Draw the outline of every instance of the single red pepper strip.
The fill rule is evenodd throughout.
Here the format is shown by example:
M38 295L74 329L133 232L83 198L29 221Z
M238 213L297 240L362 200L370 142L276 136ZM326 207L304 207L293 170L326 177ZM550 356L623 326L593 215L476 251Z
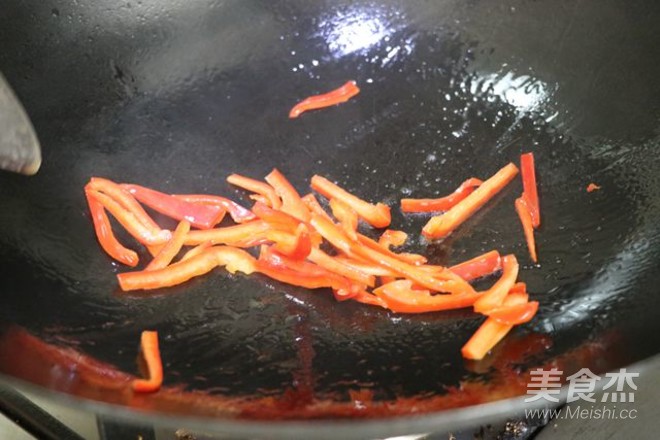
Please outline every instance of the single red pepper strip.
M265 178L266 182L272 186L277 194L282 200L282 204L281 211L282 211L295 217L304 222L308 222L310 217L310 213L308 208L303 202L299 194L285 176L278 169L273 169Z
M334 198L344 203L356 211L361 218L374 227L379 228L384 228L390 225L391 221L391 214L389 206L382 203L378 203L374 205L359 198L323 177L318 175L314 175L311 180L311 188L318 192L330 200Z
M203 275L209 272L217 266L225 266L227 271L233 273L239 271L250 275L255 269L255 259L248 253L240 249L228 246L214 246L187 260L178 262L159 270L122 273L117 276L121 289L125 291L154 289L173 286L183 283L195 277Z
M515 208L521 222L530 256L534 263L538 263L534 233L533 220L528 204L525 199L522 197L515 200Z
M383 300L389 309L395 312L402 313L422 313L463 308L471 306L483 294L479 292L474 292L452 295L431 295L430 290L417 290L412 288L412 282L409 280L396 280L380 287L374 290L374 294Z
M471 281L494 273L501 270L501 258L499 252L495 251L491 251L474 258L450 267L449 270L458 275L466 281Z
M270 203L270 208L279 209L282 207L282 201L272 186L267 183L263 182L244 176L237 174L232 174L226 178L227 182L231 184L265 197Z
M185 201L191 203L215 206L219 206L225 209L230 215L235 223L242 223L253 220L257 217L248 209L227 198L212 195L196 194L175 194L174 197Z
M249 248L252 241L255 245L266 239L266 232L271 228L265 221L258 220L233 226L204 230L191 230L187 235L185 245L198 245L206 242L210 242L214 244L223 244L235 246L242 244Z
M513 325L499 323L496 319L488 317L462 348L461 352L464 358L468 359L479 360L483 358L496 344L506 336L513 327ZM527 296L519 294L509 294L503 301L504 307L514 306L518 304L523 304L527 302Z
M163 381L163 367L159 347L157 331L143 331L141 335L141 353L146 363L148 374L148 379L135 379L132 383L132 387L135 392L146 393L157 392L160 388Z
M179 221L186 220L190 222L192 226L202 229L209 229L222 221L226 212L221 206L205 205L191 203L176 197L148 188L133 184L126 184L121 185L138 200L149 207L160 213Z
M187 221L183 219L179 224L175 230L172 237L162 248L156 256L145 269L147 271L161 269L168 266L180 251L185 241L187 233L190 231L191 224Z
M401 211L408 213L420 213L427 212L446 211L450 209L469 195L478 187L483 183L480 179L474 178L470 178L464 182L451 194L442 198L428 199L414 199L410 198L401 200Z
M357 240L358 215L355 210L339 200L334 198L329 200L330 208L334 217L338 220L347 236L353 240Z
M500 306L510 290L515 285L519 270L519 265L514 255L507 255L502 258L502 274L500 278L491 288L487 290L481 298L475 302L474 307L475 312L484 313L495 308Z
M494 175L483 183L469 195L446 212L438 216L433 216L424 227L422 233L426 238L431 239L446 237L484 205L505 187L518 173L518 169L512 162L501 169Z
M518 325L529 322L535 315L538 309L539 304L536 300L522 304L503 306L499 307L491 311L486 315L502 324L513 325Z
M521 173L523 185L523 196L528 206L529 212L531 216L534 229L539 228L541 221L540 208L535 171L534 157L532 153L526 153L521 155L520 161L521 167Z
M143 224L138 219L132 212L128 210L108 195L92 189L87 189L87 194L95 199L116 218L119 223L134 237L141 243L146 246L153 245L158 245L166 243L171 237L171 232L167 230L162 230L154 231Z
M133 214L140 223L154 234L158 234L161 229L129 192L116 183L108 179L96 177L92 177L86 187L87 188L100 192L107 195L118 203L124 208Z
M342 86L327 93L308 97L294 106L289 113L289 118L296 118L301 114L306 111L324 108L346 102L351 98L357 95L360 91L355 81L348 81Z
M112 230L111 225L104 208L99 202L86 191L86 196L93 222L97 238L101 246L108 255L114 259L128 266L134 267L138 264L139 260L137 253L123 246L116 238Z

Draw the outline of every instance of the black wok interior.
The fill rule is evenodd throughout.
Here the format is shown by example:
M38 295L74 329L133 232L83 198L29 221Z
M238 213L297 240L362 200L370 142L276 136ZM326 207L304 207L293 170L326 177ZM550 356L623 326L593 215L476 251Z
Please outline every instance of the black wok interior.
M290 0L75 2L8 0L0 12L0 68L27 109L43 145L43 167L35 178L0 173L0 321L23 327L47 341L71 346L134 374L138 335L145 327L159 330L167 384L228 396L281 395L301 368L298 348L304 339L313 346L313 387L317 398L346 399L348 389L371 388L377 399L440 394L472 373L460 357L460 348L482 320L468 311L404 316L350 302L338 305L329 292L295 289L258 276L230 275L221 270L181 286L153 293L121 294L114 275L126 269L113 264L97 245L81 188L92 175L133 182L171 193L215 193L249 204L245 194L224 183L232 171L260 178L276 166L304 193L313 174L323 174L364 198L392 205L393 227L412 234L408 249L426 254L435 264L454 263L491 249L516 253L523 266L520 276L541 306L536 319L513 334L541 333L551 337L553 346L522 368L547 362L586 342L606 340L617 359L601 369L616 368L655 355L659 350L660 174L660 102L659 3L651 1L368 1ZM416 237L427 217L402 215L396 207L402 196L425 197L449 193L469 176L487 177L525 151L535 152L544 220L537 237L541 265L531 265L512 203L522 190L517 180L447 240L430 244ZM288 109L301 98L337 87L350 79L356 80L362 92L348 103L288 120ZM590 181L603 186L599 192L585 192Z

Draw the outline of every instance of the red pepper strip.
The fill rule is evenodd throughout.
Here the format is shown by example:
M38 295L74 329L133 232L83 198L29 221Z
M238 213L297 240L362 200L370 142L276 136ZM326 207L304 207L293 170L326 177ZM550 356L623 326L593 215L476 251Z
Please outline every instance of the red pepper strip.
M389 206L382 203L378 203L374 205L363 200L351 194L322 176L316 175L311 178L311 188L320 193L328 199L337 199L355 210L360 217L371 225L377 228L386 228L391 222L391 215Z
M270 203L270 208L279 209L282 207L282 200L277 195L274 188L268 184L251 178L236 174L232 174L225 179L231 184L252 192L264 196Z
M186 261L187 260L200 254L204 251L209 248L213 245L211 242L205 242L198 245L186 252L180 260L180 262Z
M540 209L537 186L533 153L526 153L521 155L520 161L523 186L523 197L527 203L533 226L535 229L539 227L541 222Z
M253 213L260 219L267 223L275 229L286 232L294 233L302 222L298 219L282 211L273 209L260 202L256 202L252 209Z
M519 267L518 263L514 255L507 255L502 258L502 275L499 280L495 282L493 286L485 292L483 296L474 304L474 312L485 313L490 310L500 306L508 293L515 283L518 275Z
M168 266L180 251L184 243L187 234L190 230L191 225L188 221L184 220L179 223L179 224L175 230L171 239L166 243L158 254L149 264L145 269L146 271L162 269Z
M538 309L539 304L536 300L522 304L518 304L511 306L502 306L489 312L487 315L502 324L513 325L518 325L529 322L535 315Z
M103 207L98 201L86 191L86 196L93 222L97 238L101 246L108 255L114 259L128 266L134 267L138 264L139 260L137 253L123 246L116 238L112 230L111 225Z
M192 226L202 229L207 229L211 228L222 221L226 212L224 208L220 206L210 205L204 205L187 202L176 197L144 187L132 184L125 184L121 186L129 191L136 199L158 212L179 221L186 220L190 222Z
M141 335L141 351L147 367L148 373L148 379L135 379L132 383L132 387L135 392L146 393L157 392L160 388L163 381L163 367L159 347L157 331L143 331Z
M450 267L449 270L458 275L466 281L471 281L494 273L501 270L501 258L499 252L495 251L491 251L456 265Z
M360 270L351 265L347 264L341 259L329 255L317 248L313 248L307 258L310 261L329 271L370 287L375 287L375 277Z
M390 310L400 313L422 313L463 308L471 306L483 293L473 291L469 293L450 295L431 295L430 291L426 290L417 290L412 288L412 282L409 280L399 280L386 284L374 290L374 294L382 299Z
M450 209L469 195L479 186L483 183L480 179L474 178L470 178L462 183L452 194L441 198L431 199L401 199L401 211L408 213L420 213L427 212L446 211Z
M230 215L235 223L242 223L253 220L256 218L254 214L251 211L229 199L220 196L197 194L191 194L181 195L177 194L172 196L185 201L191 203L215 206L219 206L225 209Z
M357 295L355 295L352 299L358 302L369 305L378 306L384 308L388 308L386 302L379 297L372 294L364 290L360 290Z
M166 243L171 237L171 232L167 230L162 230L154 231L143 225L133 213L122 206L112 198L100 192L90 189L86 193L95 199L116 218L121 225L134 237L141 243L145 245L157 245Z
M515 200L515 208L521 222L531 259L534 263L538 262L534 234L533 220L527 203L523 197L522 197Z
M148 229L154 234L158 234L161 229L131 194L118 184L105 178L92 177L86 187L105 194L113 199L123 207L134 215L140 223Z
M294 106L290 111L289 118L296 118L301 114L306 111L330 107L347 101L351 98L357 95L360 91L355 81L348 81L342 86L327 93L308 97Z
M477 330L462 348L461 352L464 358L468 359L479 360L483 358L513 327L513 325L503 324L492 318L488 318L484 322ZM527 302L527 297L516 295L508 295L503 302L503 306L513 306L518 304Z
M412 264L418 266L426 263L427 259L421 255L409 253L402 253L398 254L391 251L386 247L381 245L377 242L361 234L358 234L358 242L363 245L369 248L406 263Z
M518 173L518 169L512 162L501 169L464 199L442 215L432 217L422 230L422 234L429 239L440 238L447 236L478 210L487 202L505 187Z
M255 271L255 259L248 253L240 249L227 246L214 246L195 256L184 261L180 261L162 269L151 271L143 271L123 273L117 276L121 289L125 291L154 289L173 286L186 282L192 278L206 274L218 266L226 266L226 270L232 273L240 271L246 274L250 274Z
M379 239L378 244L388 249L392 246L400 246L404 245L406 241L408 236L405 232L396 230L392 230L388 229L383 232Z
M270 241L274 242L273 248L282 254L294 259L299 260L305 259L310 254L312 247L312 245L309 232L306 225L301 223L293 234L275 229L267 231L266 238Z
M594 183L591 183L587 186L586 190L590 193L601 189L601 186L598 185Z
M339 250L351 256L354 255L376 263L414 281L418 284L434 291L453 293L474 292L473 288L469 284L458 277L457 279L443 280L438 279L415 266L404 262L359 243L353 242L345 236L341 230L333 223L323 217L313 214L311 222L312 226L328 241Z
M206 230L194 230L189 232L186 238L185 245L198 245L205 242L210 242L214 244L224 244L231 245L244 244L248 245L250 241L257 243L266 239L266 232L271 228L266 222L259 220L238 225Z
M329 204L333 215L340 223L347 236L353 240L357 240L358 215L352 208L337 199L329 199Z
M299 194L282 173L276 169L273 169L271 173L266 176L265 179L274 189L276 193L282 200L282 206L280 209L284 212L293 216L304 222L308 222L310 217L310 213L308 208L303 202Z
M314 195L310 193L301 198L302 200L310 211L311 213L315 214L320 215L331 221L332 220L328 213L324 210Z

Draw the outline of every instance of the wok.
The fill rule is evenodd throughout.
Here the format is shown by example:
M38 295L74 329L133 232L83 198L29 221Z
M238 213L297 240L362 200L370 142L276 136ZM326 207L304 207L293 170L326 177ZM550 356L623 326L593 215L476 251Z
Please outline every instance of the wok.
M585 366L602 372L645 359L659 352L660 170L659 3L651 1L342 1L301 0L72 2L4 1L0 18L0 68L27 109L43 145L43 168L35 178L0 174L0 318L3 330L0 370L10 383L28 383L76 397L72 403L108 413L244 435L358 437L446 429L521 408L524 387L512 387L517 374L558 361L567 371ZM221 270L167 291L126 295L118 291L114 274L125 269L112 264L96 243L81 188L92 175L141 184L166 192L222 194L247 204L246 195L224 183L231 171L260 178L276 166L304 193L314 172L324 175L363 197L396 206L402 196L426 197L448 193L469 176L487 177L525 150L535 152L544 222L537 236L541 265L530 265L512 202L522 191L517 181L444 242L411 241L407 249L425 253L433 263L450 264L494 248L517 254L523 263L522 278L541 305L537 319L515 331L486 361L474 364L461 360L459 348L482 321L468 311L406 316L351 303L337 304L330 293L291 288L259 276L232 276ZM132 400L115 391L100 391L82 380L83 369L48 349L74 350L135 375L138 333L147 328L160 331L166 393ZM286 113L301 98L335 88L353 78L363 91L349 103L289 120ZM393 226L417 235L426 218L403 215L394 207ZM354 392L366 392L374 402L362 406ZM596 193L584 191L590 181L603 187Z

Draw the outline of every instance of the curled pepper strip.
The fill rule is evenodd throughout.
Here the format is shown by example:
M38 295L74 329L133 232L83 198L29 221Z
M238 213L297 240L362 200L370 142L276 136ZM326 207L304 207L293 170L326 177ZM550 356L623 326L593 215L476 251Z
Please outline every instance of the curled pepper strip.
M282 208L282 201L273 187L266 183L244 176L237 174L232 174L225 179L229 183L262 196L269 202L271 208L278 209Z
M191 225L188 221L184 220L179 223L179 224L175 230L171 239L164 245L160 251L144 270L156 270L164 268L168 266L180 251L185 241L187 235L190 230Z
M587 192L590 193L601 189L601 186L598 185L594 183L589 183L586 189Z
M113 232L104 208L97 200L86 191L86 196L93 222L97 238L101 246L108 255L114 259L122 263L131 267L135 267L139 261L137 253L123 246L116 238Z
M207 229L211 228L222 221L226 212L221 206L196 204L188 202L179 198L157 191L134 184L125 184L121 186L142 203L160 213L179 221L186 220L190 222L192 226L202 229Z
M144 393L149 393L158 391L162 385L163 379L163 369L158 340L158 333L155 331L143 331L141 335L141 353L146 363L148 374L148 379L135 379L132 383L132 387L135 392Z
M447 236L484 205L507 185L518 173L518 169L512 162L498 171L497 173L487 180L464 199L442 215L432 217L422 230L422 234L429 239L443 238Z
M129 192L120 185L108 179L96 177L92 177L86 187L86 189L91 189L105 194L114 200L127 210L132 213L141 224L156 235L161 229Z
M391 221L390 207L382 203L378 203L374 205L359 198L343 189L322 176L316 175L311 178L311 188L329 199L336 199L344 203L357 212L358 216L374 227L379 228L384 228L390 225Z
M464 182L451 194L442 198L430 199L401 199L401 210L406 213L420 213L427 212L446 211L450 209L469 195L479 186L484 182L476 178L470 178Z
M357 95L360 91L355 81L348 81L342 86L327 93L309 97L295 105L291 110L289 114L289 118L296 118L301 114L306 111L324 108L346 102L351 98Z
M125 291L154 289L178 285L195 277L203 275L209 272L217 266L225 266L230 273L240 272L251 274L255 269L255 259L249 254L243 250L228 246L214 246L189 259L175 263L167 267L157 270L122 273L117 275L120 287Z
M128 210L112 198L103 193L88 188L87 194L95 199L116 218L119 223L134 237L141 243L147 246L152 245L158 245L166 243L171 237L171 232L167 230L161 230L155 231L145 226L137 217L134 213Z
M191 249L185 253L182 257L180 261L182 262L194 257L200 254L207 249L208 249L214 245L210 242L208 241L200 244Z

